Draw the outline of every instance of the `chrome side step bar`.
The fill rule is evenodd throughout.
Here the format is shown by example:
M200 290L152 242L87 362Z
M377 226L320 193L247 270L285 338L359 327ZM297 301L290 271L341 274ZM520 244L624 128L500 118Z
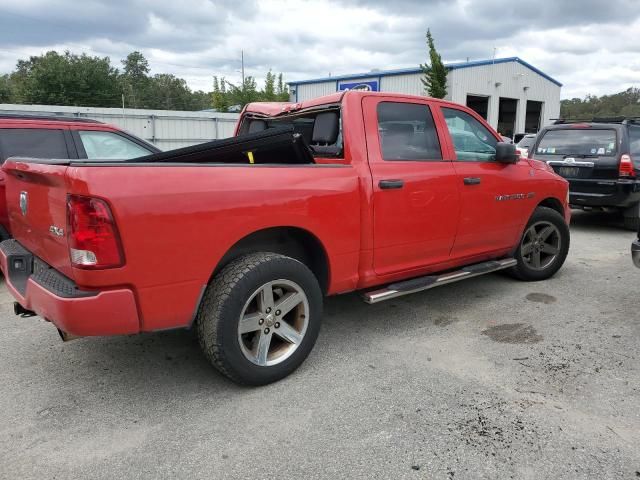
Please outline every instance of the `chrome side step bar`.
M393 283L384 288L363 293L363 298L366 303L373 304L394 298L433 288L450 283L501 270L515 266L518 262L513 258L504 258L506 259L494 260L466 266L458 270L438 275L430 275L399 282Z

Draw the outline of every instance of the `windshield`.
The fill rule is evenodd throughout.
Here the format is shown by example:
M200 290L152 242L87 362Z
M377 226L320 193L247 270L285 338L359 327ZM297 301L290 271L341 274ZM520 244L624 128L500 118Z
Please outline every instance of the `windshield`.
M565 155L588 156L612 156L616 154L616 132L612 129L568 129L550 130L546 132L537 147L536 153L546 155Z
M525 148L529 149L535 143L536 137L534 136L525 136L517 143L517 147L521 148Z

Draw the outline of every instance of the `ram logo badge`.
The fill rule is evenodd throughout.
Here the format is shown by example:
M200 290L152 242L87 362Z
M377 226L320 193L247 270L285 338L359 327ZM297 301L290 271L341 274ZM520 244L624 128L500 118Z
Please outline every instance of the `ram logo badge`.
M61 228L54 225L51 225L49 229L49 232L55 236L60 237L62 237L64 234L64 230Z
M19 201L20 209L22 213L23 216L26 216L28 208L28 195L26 191L21 191L20 194Z

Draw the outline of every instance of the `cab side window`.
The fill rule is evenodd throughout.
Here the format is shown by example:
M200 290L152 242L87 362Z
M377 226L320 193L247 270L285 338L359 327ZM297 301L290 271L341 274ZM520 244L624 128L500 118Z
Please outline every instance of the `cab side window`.
M447 108L441 108L451 137L454 145L458 161L486 162L495 160L496 146L498 141L488 129L472 116L467 113L460 110Z
M389 161L438 161L442 160L441 150L436 130L430 109L427 105L395 102L380 102L377 107L379 139L383 159Z

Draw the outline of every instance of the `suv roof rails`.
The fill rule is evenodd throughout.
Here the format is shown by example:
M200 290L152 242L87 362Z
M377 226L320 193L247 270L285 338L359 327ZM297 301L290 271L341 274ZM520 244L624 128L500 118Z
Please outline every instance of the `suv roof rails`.
M619 116L615 117L594 117L590 119L562 119L564 118L549 119L553 121L553 125L569 124L584 123L618 123L623 124L632 123L636 123L640 120L640 116L624 117L626 116Z
M68 122L90 123L101 124L104 122L84 117L80 117L64 115L44 115L24 113L25 114L5 113L0 112L0 119L29 120L63 121Z

